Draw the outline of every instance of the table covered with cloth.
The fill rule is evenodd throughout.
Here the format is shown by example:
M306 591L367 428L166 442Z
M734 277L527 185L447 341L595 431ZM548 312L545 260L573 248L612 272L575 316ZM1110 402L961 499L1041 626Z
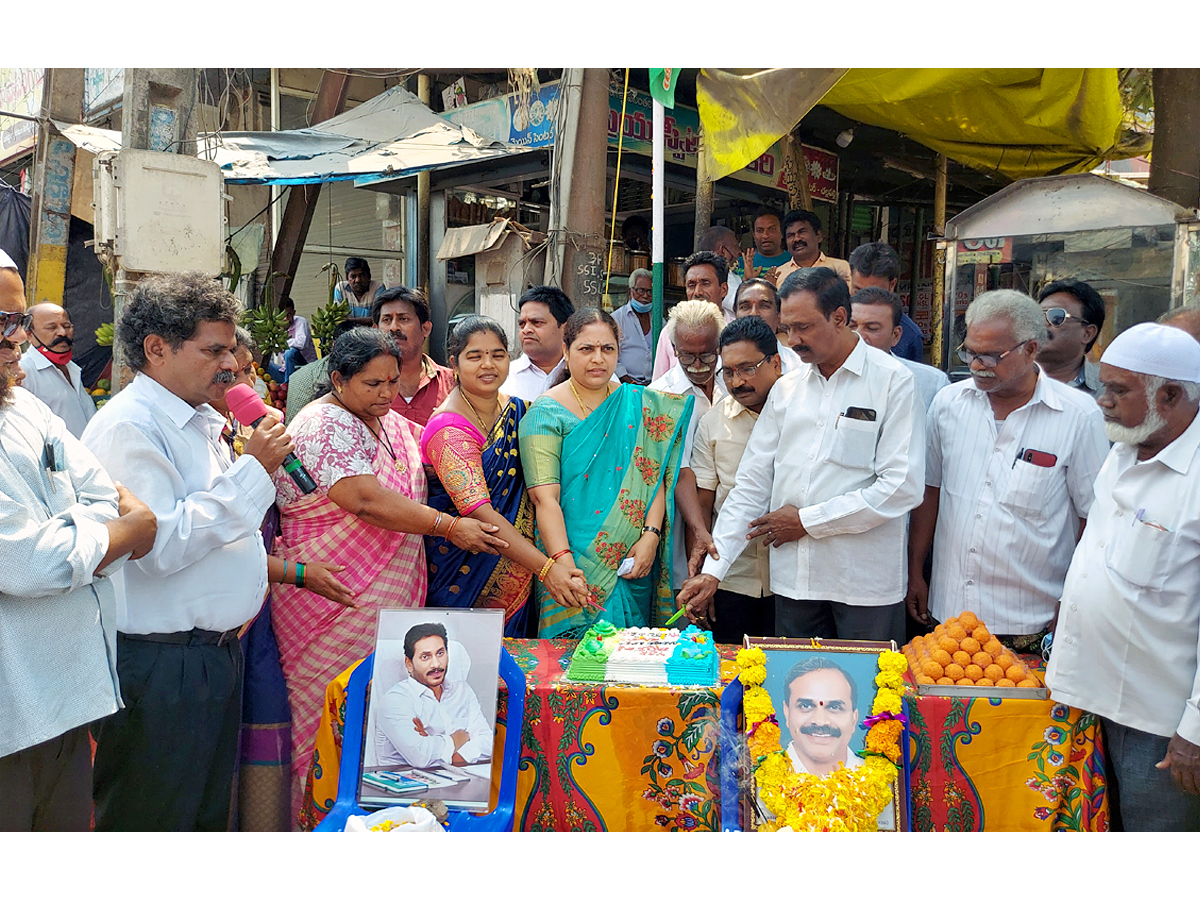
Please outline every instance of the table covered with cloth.
M527 691L514 829L519 830L699 831L720 829L719 766L719 706L721 690L573 684L564 680L575 641L505 639L505 646L527 676ZM1087 831L1108 829L1108 802L1098 722L1092 716L1049 700L922 697L910 692L912 828L917 831ZM346 688L355 663L329 684L300 820L303 828L313 829L336 799ZM495 758L502 755L508 695L500 684ZM734 646L720 646L722 686L735 677Z
M514 829L522 831L688 831L719 830L719 708L721 688L682 688L570 683L563 681L576 641L505 639L504 645L525 674L527 685ZM301 813L301 827L313 829L335 801L345 712L345 692L354 663L329 685ZM500 683L494 758L501 759L506 723L507 692ZM722 686L736 676L734 646L720 646ZM493 804L499 775L493 771Z
M1099 721L1092 715L1050 700L1029 699L949 698L908 694L910 724L912 829L918 831L1108 831L1108 798ZM1034 658L1022 657L1032 666Z

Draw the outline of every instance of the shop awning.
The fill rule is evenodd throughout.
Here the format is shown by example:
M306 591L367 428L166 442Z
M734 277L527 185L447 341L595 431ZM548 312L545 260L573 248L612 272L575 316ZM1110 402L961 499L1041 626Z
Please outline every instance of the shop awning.
M698 106L703 127L711 140L714 179L747 166L772 142L785 135L817 102L856 121L897 131L959 163L1013 179L1088 171L1106 160L1138 156L1148 148L1148 136L1131 139L1124 133L1117 69L924 69L766 70L745 75L742 70L702 69L697 79ZM822 96L813 96L824 81L832 82Z
M353 180L357 184L400 177L422 171L527 153L532 149L494 140L436 115L413 94L397 86L348 111L310 128L273 132L226 132L200 135L200 157L216 161L230 184L298 184ZM101 149L120 149L120 133L81 126L60 125L60 130L78 146L97 152Z

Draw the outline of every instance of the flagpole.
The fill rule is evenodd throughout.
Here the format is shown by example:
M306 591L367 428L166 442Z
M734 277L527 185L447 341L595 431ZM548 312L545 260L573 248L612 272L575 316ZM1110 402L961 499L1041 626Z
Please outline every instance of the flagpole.
M651 252L653 284L652 329L652 346L656 352L663 324L664 252L664 140L665 118L664 105L654 98L652 112L652 242Z

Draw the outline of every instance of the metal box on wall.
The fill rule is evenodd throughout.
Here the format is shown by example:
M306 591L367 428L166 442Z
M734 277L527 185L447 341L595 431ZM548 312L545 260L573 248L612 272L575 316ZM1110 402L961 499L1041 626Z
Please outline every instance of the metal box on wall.
M95 229L98 254L112 254L123 268L135 272L164 272L201 271L216 276L224 265L225 223L223 195L224 182L220 167L213 162L175 154L152 151L127 149L98 155L93 165L96 210Z

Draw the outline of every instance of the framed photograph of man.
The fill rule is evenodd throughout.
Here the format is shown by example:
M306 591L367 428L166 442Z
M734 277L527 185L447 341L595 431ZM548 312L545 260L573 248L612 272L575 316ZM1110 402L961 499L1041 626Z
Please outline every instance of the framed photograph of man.
M770 696L780 727L780 743L796 772L827 776L840 766L855 768L862 765L866 732L860 725L870 714L876 690L875 677L878 673L878 653L896 648L892 642L840 641L820 641L816 646L811 639L773 638L746 638L746 646L762 648L766 657L766 679L763 686ZM907 831L904 773L893 783L892 803L878 816L879 831ZM750 821L755 822L770 814L759 801L756 788L750 803Z
M358 803L365 808L405 805L418 801L440 800L450 807L479 810L488 806L491 783L503 617L503 610L415 608L380 611L364 742Z

